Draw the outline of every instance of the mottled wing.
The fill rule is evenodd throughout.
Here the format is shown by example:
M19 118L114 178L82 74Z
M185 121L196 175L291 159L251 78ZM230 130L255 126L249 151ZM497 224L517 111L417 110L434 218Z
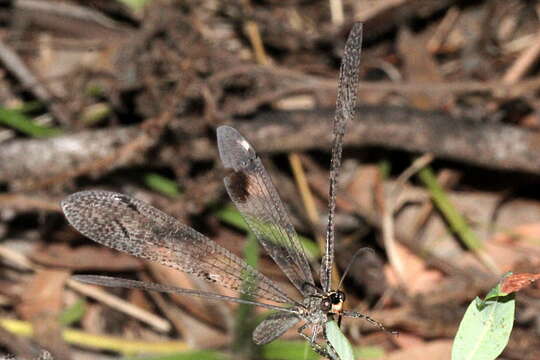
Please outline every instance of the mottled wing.
M256 154L252 146L234 128L227 126L221 126L217 130L219 153L224 166L231 171L224 181L228 193L254 234L267 252L278 265L297 289L304 295L313 294L314 283L311 271L305 253L286 211L272 182L260 159Z
M329 192L328 221L325 246L326 250L322 260L320 278L323 292L329 292L331 285L331 275L334 255L335 237L334 226L335 228L335 215L337 184L337 180L341 164L342 146L343 138L347 123L354 117L357 103L357 93L359 77L359 69L362 39L362 23L356 23L353 27L347 40L340 70L336 108L333 125L334 139L333 137L329 181Z
M196 276L253 297L258 297L281 303L289 303L293 302L275 283L247 264L241 259L198 232L151 206L143 202L125 195L106 191L84 191L72 195L61 202L62 209L70 224L84 235L101 244L128 253L146 260L153 261Z
M290 328L300 321L300 319L297 315L290 313L276 313L271 315L261 322L255 329L252 336L255 344L259 345L263 345L268 343L274 340L279 337L284 333Z

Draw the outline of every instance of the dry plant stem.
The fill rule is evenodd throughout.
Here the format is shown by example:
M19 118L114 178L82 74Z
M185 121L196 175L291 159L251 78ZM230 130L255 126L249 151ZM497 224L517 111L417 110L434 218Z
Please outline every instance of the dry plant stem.
M46 2L39 0L17 0L15 5L18 9L28 11L36 11L42 14L52 14L63 17L94 22L104 27L112 29L116 29L117 27L116 23L112 20L99 12L95 11L90 8L67 3L58 3L60 4Z
M325 250L325 240L322 236L320 231L321 227L318 225L320 220L319 214L316 206L312 192L310 188L298 153L291 153L289 156L289 160L297 186L300 192L305 209L312 227L315 231L316 237L321 253L324 254ZM338 270L335 263L332 269L332 276L335 280L340 278Z
M164 354L185 351L189 349L188 345L182 341L154 342L134 341L116 337L92 334L68 328L63 330L62 336L65 341L71 344L87 348L118 352L127 355L131 355L145 353ZM13 319L0 318L0 326L11 332L20 336L29 337L33 335L33 329L30 323Z
M82 175L105 171L121 164L127 163L133 158L145 151L153 145L168 122L172 120L174 116L174 112L181 98L182 89L179 85L169 98L164 100L165 104L165 109L158 117L146 119L140 126L141 131L136 137L113 152L89 163L86 163L74 169L67 170L66 173L37 181L29 186L28 189L37 189L51 185L65 182L70 179Z
M39 180L32 184L25 186L25 190L35 190L52 185L64 183L69 180L82 175L104 172L113 168L119 164L125 163L145 150L153 143L151 138L146 133L141 132L139 136L135 137L132 141L122 146L117 150L110 154L90 163L88 163L59 175Z
M170 323L165 319L143 310L137 306L116 297L96 286L87 285L71 279L68 279L66 283L72 289L84 295L95 299L110 307L120 311L141 321L148 324L158 331L166 333L166 332L170 331L171 327Z
M452 159L490 168L536 173L540 173L540 159L537 155L540 150L536 132L510 125L478 123L471 119L455 118L439 112L426 112L404 107L382 106L358 106L358 112L362 117L361 121L352 121L344 144L359 146L381 146L415 152L431 152L437 157ZM252 122L235 124L241 132L253 134L249 137L260 152L297 151L316 148L323 148L331 142L330 136L324 126L326 120L331 114L330 110L269 112L258 115ZM272 136L268 136L270 129Z
M0 208L6 208L13 209L17 211L27 212L34 211L41 211L60 212L59 200L55 200L44 198L37 196L33 196L21 194L11 194L0 194Z
M119 311L123 312L132 316L162 332L166 332L170 330L170 324L165 320L149 312L95 287L82 284L73 280L68 280L66 284L71 288L79 292L92 297L103 302L109 306ZM39 266L35 265L28 260L27 257L4 246L0 246L0 256L9 260L24 270L36 270L40 268Z
M42 85L40 81L34 75L26 65L20 58L16 52L14 51L2 41L0 39L0 60L9 71L19 80L23 87L31 91L34 95L38 99L44 103L49 105L52 113L56 117L64 124L69 122L69 117L65 111L61 108L59 104L54 104L55 98L46 87Z
M540 55L540 31L532 41L532 45L525 50L523 52L513 64L507 71L503 77L503 82L509 85L514 84L522 78L537 61Z
M329 0L329 4L331 15L332 24L338 26L342 25L344 21L344 17L343 6L342 0Z
M298 188L309 220L313 229L321 229L318 225L319 221L319 214L311 191L302 165L300 157L298 153L291 153L289 156L289 162ZM315 231L318 243L322 254L324 251L324 240L317 230L316 233Z
M432 154L425 154L414 161L398 178L395 184L387 195L384 196L385 202L382 208L382 231L384 247L385 247L389 261L397 276L402 285L405 286L406 284L405 268L396 250L396 242L394 230L394 214L396 210L397 199L400 193L403 189L404 184L417 172L431 162L434 158Z
M534 78L523 80L515 84L507 84L500 80L489 81L485 82L475 81L433 82L427 82L420 84L416 82L372 81L359 81L359 90L406 93L415 92L421 92L449 94L462 94L472 92L496 93L497 95L509 97L518 97L540 88L540 77L534 77ZM284 68L277 66L269 67L255 64L233 67L214 74L208 80L211 88L215 88L217 83L224 81L229 78L249 74L254 75L258 73L262 75L267 75L284 78L281 82L288 80L293 83L295 88L305 88L309 91L326 90L336 92L336 85L335 80L307 74L303 72Z
M254 21L248 20L244 25L244 29L249 39L253 49L257 63L263 65L269 65L269 60L266 54L261 36L259 31L258 26Z
M459 8L454 6L448 10L443 19L439 24L434 34L428 41L426 46L429 52L434 53L438 52L443 45L446 39L450 33L453 29L459 17L461 12Z

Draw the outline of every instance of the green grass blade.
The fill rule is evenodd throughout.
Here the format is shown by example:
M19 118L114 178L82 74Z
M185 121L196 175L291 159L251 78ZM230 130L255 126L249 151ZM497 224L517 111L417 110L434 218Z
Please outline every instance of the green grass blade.
M173 198L179 197L181 194L181 192L178 185L175 181L156 173L146 173L144 176L144 182L147 187L166 196Z
M492 290L484 300L477 298L471 302L461 322L452 347L452 360L492 360L502 353L508 342L513 325L515 308L514 294L503 296L498 286Z
M0 106L0 124L10 127L32 137L40 138L57 136L64 132L58 128L46 127L39 125L34 122L28 117L18 110L8 109Z
M234 338L233 345L233 350L238 354L250 354L255 352L254 344L251 335L254 328L254 324L253 320L254 316L254 311L253 306L245 304L240 304L236 312ZM248 235L247 241L244 248L244 258L247 264L255 268L257 268L259 256L259 243L253 235ZM254 300L250 297L245 295L241 295L241 298L248 300ZM253 279L245 279L249 280L246 285L254 284Z
M428 166L419 171L418 175L420 179L428 189L435 204L444 216L453 231L463 242L467 247L473 251L479 251L482 247L482 243L466 222L465 218L461 215L453 205L444 190L439 184L433 171Z

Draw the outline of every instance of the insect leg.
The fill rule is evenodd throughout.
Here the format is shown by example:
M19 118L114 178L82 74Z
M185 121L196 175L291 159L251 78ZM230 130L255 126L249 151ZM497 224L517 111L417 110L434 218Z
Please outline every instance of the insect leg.
M383 325L383 324L376 320L364 314L357 312L344 310L341 315L345 317L357 318L361 318L364 319L369 322L373 325L377 327L381 330L387 332L388 332L394 335L396 335L399 333L396 331L391 331L386 329Z
M315 352L321 356L322 356L331 360L339 360L339 357L332 357L332 355L328 353L324 347L320 344L315 341L317 335L319 331L314 329L314 332L312 336L310 336L303 331L308 327L312 325L313 324L308 322L301 326L297 331L305 340L309 342L310 345Z

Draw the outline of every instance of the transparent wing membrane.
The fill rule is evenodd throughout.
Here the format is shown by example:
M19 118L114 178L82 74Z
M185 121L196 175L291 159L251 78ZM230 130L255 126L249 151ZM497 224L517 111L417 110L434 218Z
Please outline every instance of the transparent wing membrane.
M252 336L254 341L257 345L263 345L268 343L274 340L279 337L284 333L290 328L296 324L301 320L296 314L286 313L276 313L271 315L261 322L255 329Z
M239 303L253 305L281 312L290 313L296 313L293 309L254 301L207 292L199 290L179 288L174 286L165 285L157 283L140 281L122 278L94 275L74 275L72 279L85 283L107 287L139 289L164 293L201 297L206 299Z
M210 282L214 282L243 294L281 303L294 303L274 282L247 264L243 260L196 231L144 202L121 194L103 191L84 191L72 195L62 201L61 206L70 224L83 234L95 241L111 248L188 273Z
M225 167L232 172L224 178L224 182L229 195L244 218L251 230L267 252L278 265L298 290L304 295L312 294L315 287L310 267L303 248L288 216L285 208L266 170L250 144L233 128L221 125L218 129L218 144L220 156Z
M332 143L329 186L328 223L326 237L326 250L322 260L320 277L323 292L328 292L331 287L331 275L334 257L335 235L335 215L337 184L337 180L341 164L342 146L343 138L347 124L355 115L357 100L357 94L359 78L359 69L361 53L362 35L362 23L356 23L353 27L346 42L344 54L342 61L338 83L338 90L333 127L334 138Z

